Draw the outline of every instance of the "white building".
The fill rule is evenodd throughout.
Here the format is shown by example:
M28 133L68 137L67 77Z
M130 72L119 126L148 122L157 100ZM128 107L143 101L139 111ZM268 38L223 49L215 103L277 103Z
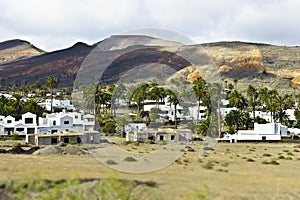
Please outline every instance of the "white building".
M295 114L294 116L295 109L288 109L285 111L287 116L289 120L294 121L296 121Z
M20 120L15 120L15 118L11 116L0 116L0 135L11 135L14 133L21 135L40 133L53 133L67 131L75 131L79 132L86 131L92 131L94 127L94 116L89 114L85 115L75 112L65 112L48 114L45 118L38 117L38 121L36 115L29 112L24 114L23 114Z
M67 99L63 100L53 99L53 107L69 110L75 110L74 106L69 102L71 101ZM51 109L51 99L46 99L46 101L42 103L40 103L40 105L44 105L46 110L50 111Z
M85 115L80 114L82 113L74 112L61 112L59 113L53 113L46 115L46 118L39 118L39 124L37 133L51 133L67 131L75 131L79 132L84 131L89 131L93 129L94 123L94 116L89 114Z
M147 127L145 123L130 123L125 125L126 141L144 141L148 140L148 133L145 132L146 129L147 131Z
M282 136L287 136L287 127L282 125L278 123L274 123L260 124L254 123L254 130L240 130L235 134L231 135L227 133L223 138L220 138L216 140L223 141L235 142L242 141L280 141Z
M180 129L163 128L153 129L147 128L146 124L142 123L130 123L126 125L125 124L126 141L145 141L149 140L156 141L191 141L192 137L192 133L191 130L187 129L183 129L179 128Z
M222 107L220 109L220 114L223 118L224 117L229 113L232 111L237 110L237 108L233 107L226 108Z
M189 114L193 119L197 119L198 106L192 106L194 107L189 107L188 110ZM206 117L206 111L207 107L205 106L200 106L199 113L199 118L198 118L200 121L205 119Z
M15 118L11 116L3 117L5 116L0 116L0 135L13 135L11 134L16 133L19 135L24 135L34 133L36 133L37 130L36 115L28 112L28 113L23 114L21 119L19 120L15 120Z
M166 103L162 105L161 104L157 105L153 104L144 105L144 111L149 111L153 108L157 108L163 113L158 113L159 116L163 118L172 121L176 121L174 120L175 116L175 108L173 104L169 105L167 101L166 102ZM176 115L177 119L181 120L185 119L185 117L182 113L183 107L179 105L177 105L176 108Z

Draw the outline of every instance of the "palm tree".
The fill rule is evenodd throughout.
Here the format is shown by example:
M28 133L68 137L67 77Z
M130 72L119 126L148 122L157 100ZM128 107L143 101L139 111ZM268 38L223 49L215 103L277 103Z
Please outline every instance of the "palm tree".
M42 110L41 106L39 106L37 101L35 99L31 98L29 99L24 103L24 107L23 108L24 112L31 112L37 115L37 116L41 116L42 112Z
M192 89L193 89L195 95L196 95L198 103L197 108L197 115L196 122L198 125L200 111L200 107L202 98L204 98L208 93L208 89L203 78L199 77L201 78L199 78L195 81L194 81Z
M224 119L226 126L228 126L231 131L230 132L234 130L237 131L240 129L238 128L243 126L243 113L239 110L234 110L230 111L225 117L225 121Z
M22 99L23 98L22 95L18 94L14 94L13 96L14 98L11 102L11 106L14 108L15 112L16 119L19 120L21 118L23 105L24 103Z
M206 119L200 123L197 129L197 133L203 136L206 136L209 129L210 123L210 118L208 118Z
M136 102L138 107L138 111L140 111L141 110L142 102L147 98L148 94L148 84L144 84L142 85L136 89L132 96L132 99Z
M159 101L163 99L165 96L165 92L164 88L159 87L155 86L149 91L149 99L157 101L156 102L156 107L158 107Z
M51 93L51 108L50 112L52 113L53 109L53 97L54 93L53 95L54 90L58 85L58 81L56 77L52 75L50 76L49 76L46 82L46 85L49 89L50 87Z
M236 90L234 90L229 96L229 103L230 105L235 107L239 109L241 112L247 105L247 104L246 100L242 94Z
M83 105L85 109L89 112L94 114L95 116L96 114L96 109L95 100L95 96L97 89L97 85L95 84L91 84L84 88L83 93L84 98Z
M177 128L177 105L179 104L179 100L177 96L172 90L169 89L165 92L168 94L169 98L168 101L169 99L170 104L173 104L174 106L174 120L176 130Z
M274 114L274 120L278 120L279 122L279 123L283 124L286 119L288 119L287 115L285 110L291 107L293 103L292 102L292 96L288 95L284 95L284 96L277 95L275 99L274 98L276 107Z
M258 95L257 90L254 86L250 85L249 84L247 91L248 101L252 108L253 118L254 120L255 118L255 111Z

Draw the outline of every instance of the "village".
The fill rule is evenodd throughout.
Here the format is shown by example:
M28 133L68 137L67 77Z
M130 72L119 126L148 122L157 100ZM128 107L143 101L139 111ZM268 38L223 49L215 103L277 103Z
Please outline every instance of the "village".
M11 137L9 136L16 135L24 139L26 143L34 145L51 145L60 143L97 144L101 143L101 136L110 135L118 135L128 142L164 141L168 142L177 141L182 141L205 140L209 125L204 130L200 128L209 120L208 109L209 104L204 102L206 90L203 90L201 95L203 99L189 104L181 105L179 101L174 101L175 93L170 90L163 95L151 96L151 92L160 90L165 91L161 86L144 86L137 88L128 104L137 106L136 109L132 109L128 112L122 113L117 116L114 125L107 122L103 123L98 119L105 113L113 112L111 106L116 110L129 105L123 102L129 101L120 97L114 100L117 104L112 106L111 96L107 95L105 103L96 106L98 110L94 110L90 108L78 109L72 104L69 99L55 99L53 96L59 97L60 91L55 94L46 94L44 99L37 104L49 113L42 116L29 111L26 112L17 117L9 115L6 116L0 115L0 136ZM299 140L300 129L294 126L287 126L281 123L283 118L276 118L280 121L275 121L275 111L270 111L263 109L265 105L259 105L257 102L256 110L242 111L247 115L242 115L241 101L244 101L243 96L234 106L232 95L241 95L235 89L232 93L232 88L223 90L221 96L227 97L218 100L219 106L217 110L217 114L220 119L218 125L217 136L212 136L218 141L234 142L249 141L268 141ZM292 125L296 125L300 122L296 115L298 106L298 101L292 102L286 109L279 111L283 113L284 121ZM10 101L16 101L16 95L1 93L2 99ZM139 99L137 97L141 90L148 90L149 94L145 99ZM203 79L197 83L194 83L194 93L198 92L196 86L200 85L205 89ZM25 102L35 98L35 94L27 94L27 98L18 99ZM242 124L245 116L249 116L247 120L257 119L247 124ZM101 93L105 94L109 90L106 88L102 88ZM230 118L228 117L233 114L237 114L241 116L234 116ZM93 97L88 101L96 101ZM86 95L87 96L93 96L96 94ZM98 118L94 117L96 112ZM253 106L255 102L250 102ZM91 102L94 107L95 102ZM224 127L228 127L228 132Z

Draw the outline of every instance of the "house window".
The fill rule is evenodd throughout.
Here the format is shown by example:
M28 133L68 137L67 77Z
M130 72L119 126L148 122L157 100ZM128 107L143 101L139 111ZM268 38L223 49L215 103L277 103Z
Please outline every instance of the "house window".
M58 142L58 138L51 138L51 144L57 144Z
M159 140L164 140L164 136L162 135L160 135Z
M71 123L68 121L64 121L65 126L66 125Z
M171 135L171 140L174 140L175 139L175 135Z
M7 120L7 123L12 123L12 120Z
M78 119L78 116L76 114L75 119Z
M266 136L262 136L262 140L266 140Z
M52 132L50 133L54 134L52 133L57 133L59 131L55 129L50 131Z
M17 133L18 132L20 132L24 131L24 128L16 128Z
M35 128L27 128L27 134L34 134L35 132Z
M25 118L25 124L33 124L33 118Z
M68 138L64 138L64 143L69 143L70 139Z
M56 121L54 119L53 123L54 127L56 125Z

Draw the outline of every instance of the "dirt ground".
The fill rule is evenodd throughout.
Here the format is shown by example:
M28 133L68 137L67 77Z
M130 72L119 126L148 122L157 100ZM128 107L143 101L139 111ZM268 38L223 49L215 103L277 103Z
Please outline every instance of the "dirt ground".
M190 145L181 157L167 167L153 172L137 174L133 173L125 173L114 170L107 166L101 163L91 155L32 155L10 154L0 154L0 182L12 180L26 180L38 176L42 178L54 180L63 179L67 179L75 176L81 178L99 178L112 175L131 180L154 181L159 185L156 189L157 194L160 199L274 199L300 199L300 167L300 148L299 144L284 143L239 143L235 144L223 143L219 143L215 146L213 151L205 158L199 158L199 150L201 146L201 142L197 142ZM152 144L143 144L139 145L118 143L120 147L129 150L140 152L148 152L152 149L157 149L158 145ZM163 147L162 143L159 147Z

